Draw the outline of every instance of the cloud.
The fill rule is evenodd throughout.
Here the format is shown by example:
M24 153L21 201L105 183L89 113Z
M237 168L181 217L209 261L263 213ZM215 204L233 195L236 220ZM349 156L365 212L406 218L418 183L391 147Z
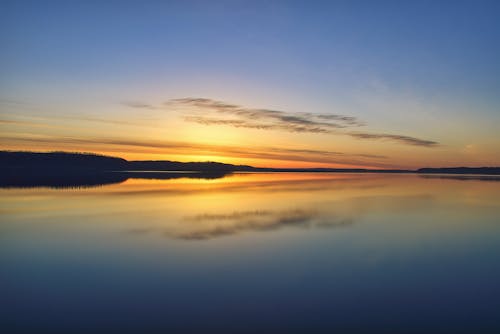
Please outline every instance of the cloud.
M207 125L222 125L243 128L266 130L277 130L302 133L316 133L342 135L347 135L357 139L370 140L387 140L408 145L427 147L439 146L437 142L418 138L406 135L383 133L355 132L344 132L343 129L362 126L366 124L355 117L335 114L318 114L307 112L296 113L267 109L255 109L206 98L187 97L170 100L165 104L183 108L185 113L184 121Z
M122 105L133 108L140 109L145 109L154 110L159 108L155 106L154 105L142 102L132 101L124 101L126 102L121 102Z
M374 140L379 139L386 140L390 140L410 145L429 147L434 147L439 145L437 142L433 141L420 139L413 137L402 135L389 134L371 133L365 133L354 132L348 134L354 138L363 139Z
M50 125L34 122L28 121L16 120L4 119L0 119L0 125L19 125L37 127L49 127Z
M268 124L249 121L245 120L225 119L218 119L210 118L202 116L185 116L184 120L205 125L227 125L239 128L246 128L266 130L283 130L291 132L298 132L321 133L329 133L329 131L320 127L315 127L306 125L286 124Z
M296 132L329 133L334 129L359 126L365 125L354 117L341 115L329 114L299 113L286 112L278 110L249 108L216 100L204 98L195 98L189 97L170 100L167 104L188 108L191 114L186 117L187 121L195 122L207 125L220 124L259 129L275 129ZM234 117L228 119L212 118L197 114L198 110L205 113L208 111L219 115L222 114L227 117Z
M267 150L272 151L303 154L308 154L328 156L341 156L362 157L380 159L387 159L388 157L383 155L367 154L354 154L335 151L316 150L310 149L293 149L285 148L287 149L281 148L278 149L274 148L267 148Z

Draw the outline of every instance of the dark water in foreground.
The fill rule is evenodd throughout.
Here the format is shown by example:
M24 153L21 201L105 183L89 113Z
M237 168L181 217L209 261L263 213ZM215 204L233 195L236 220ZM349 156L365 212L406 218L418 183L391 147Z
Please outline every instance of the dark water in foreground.
M435 332L500 333L500 182L490 179L422 177L414 175L324 174L237 174L218 179L127 180L123 183L84 189L16 188L0 189L0 332L61 333L192 333L305 333L360 332L431 333Z

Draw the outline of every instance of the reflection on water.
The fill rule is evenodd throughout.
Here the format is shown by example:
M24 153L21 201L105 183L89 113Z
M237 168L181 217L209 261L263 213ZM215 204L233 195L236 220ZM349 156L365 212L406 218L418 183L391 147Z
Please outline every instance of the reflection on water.
M464 180L489 181L491 182L500 181L500 175L456 175L436 174L438 175L431 174L425 175L427 174L421 174L420 177L425 178L432 178L437 179L435 178L443 179Z
M213 179L222 178L228 175L228 172L213 171L211 172L181 172L143 171L126 171L104 172L95 172L87 173L66 171L62 173L58 171L38 173L33 171L30 173L0 173L0 188L30 188L45 187L57 189L72 188L82 188L102 186L113 184L122 183L130 179L168 180L181 178L204 179Z
M270 173L266 174L230 174L225 177L203 178L180 177L168 179L127 178L120 183L94 188L69 189L37 188L0 188L1 205L0 242L2 313L6 315L0 325L10 331L93 332L97 331L164 332L314 332L372 332L376 330L413 332L446 331L494 331L500 329L498 314L500 307L500 266L497 257L500 251L500 188L497 183L482 179L425 177L415 175Z
M246 231L267 231L289 226L305 228L316 227L324 227L341 226L350 224L351 220L347 218L336 220L332 217L310 210L300 209L293 209L284 211L237 211L229 213L215 214L206 213L193 216L188 216L184 220L183 228L178 231L164 231L167 236L185 239L205 239L234 234Z

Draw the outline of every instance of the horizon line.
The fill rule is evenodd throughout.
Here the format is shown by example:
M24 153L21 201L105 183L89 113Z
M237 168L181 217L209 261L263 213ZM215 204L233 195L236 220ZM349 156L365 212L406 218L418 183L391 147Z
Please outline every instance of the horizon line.
M327 167L306 167L302 168L290 167L257 167L252 165L240 164L234 164L208 160L204 161L186 161L164 160L128 160L122 157L98 153L93 152L75 151L63 151L59 150L49 151L10 150L0 150L0 153L17 153L40 154L63 154L87 156L94 156L107 158L120 159L127 162L164 162L188 164L191 163L211 163L228 166L243 167L247 167L258 170L279 171L308 171L306 170L315 171L322 171L349 170L358 171L362 170L367 171L386 171L409 172L417 172L423 169L491 169L500 168L500 166L468 166L460 165L462 166L420 167L415 169L395 168L349 168Z

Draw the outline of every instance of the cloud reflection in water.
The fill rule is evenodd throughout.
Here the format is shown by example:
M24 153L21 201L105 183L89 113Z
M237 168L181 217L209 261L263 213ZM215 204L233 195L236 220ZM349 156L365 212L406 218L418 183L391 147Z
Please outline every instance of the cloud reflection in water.
M210 239L222 236L235 234L248 231L266 231L289 227L305 228L326 227L342 226L351 224L353 220L347 219L333 220L331 216L327 216L317 211L308 209L289 209L291 210L279 211L258 210L254 211L237 211L227 214L204 214L185 217L184 221L188 223L189 228L184 231L176 232L164 232L168 236L183 239L192 239L197 240Z

